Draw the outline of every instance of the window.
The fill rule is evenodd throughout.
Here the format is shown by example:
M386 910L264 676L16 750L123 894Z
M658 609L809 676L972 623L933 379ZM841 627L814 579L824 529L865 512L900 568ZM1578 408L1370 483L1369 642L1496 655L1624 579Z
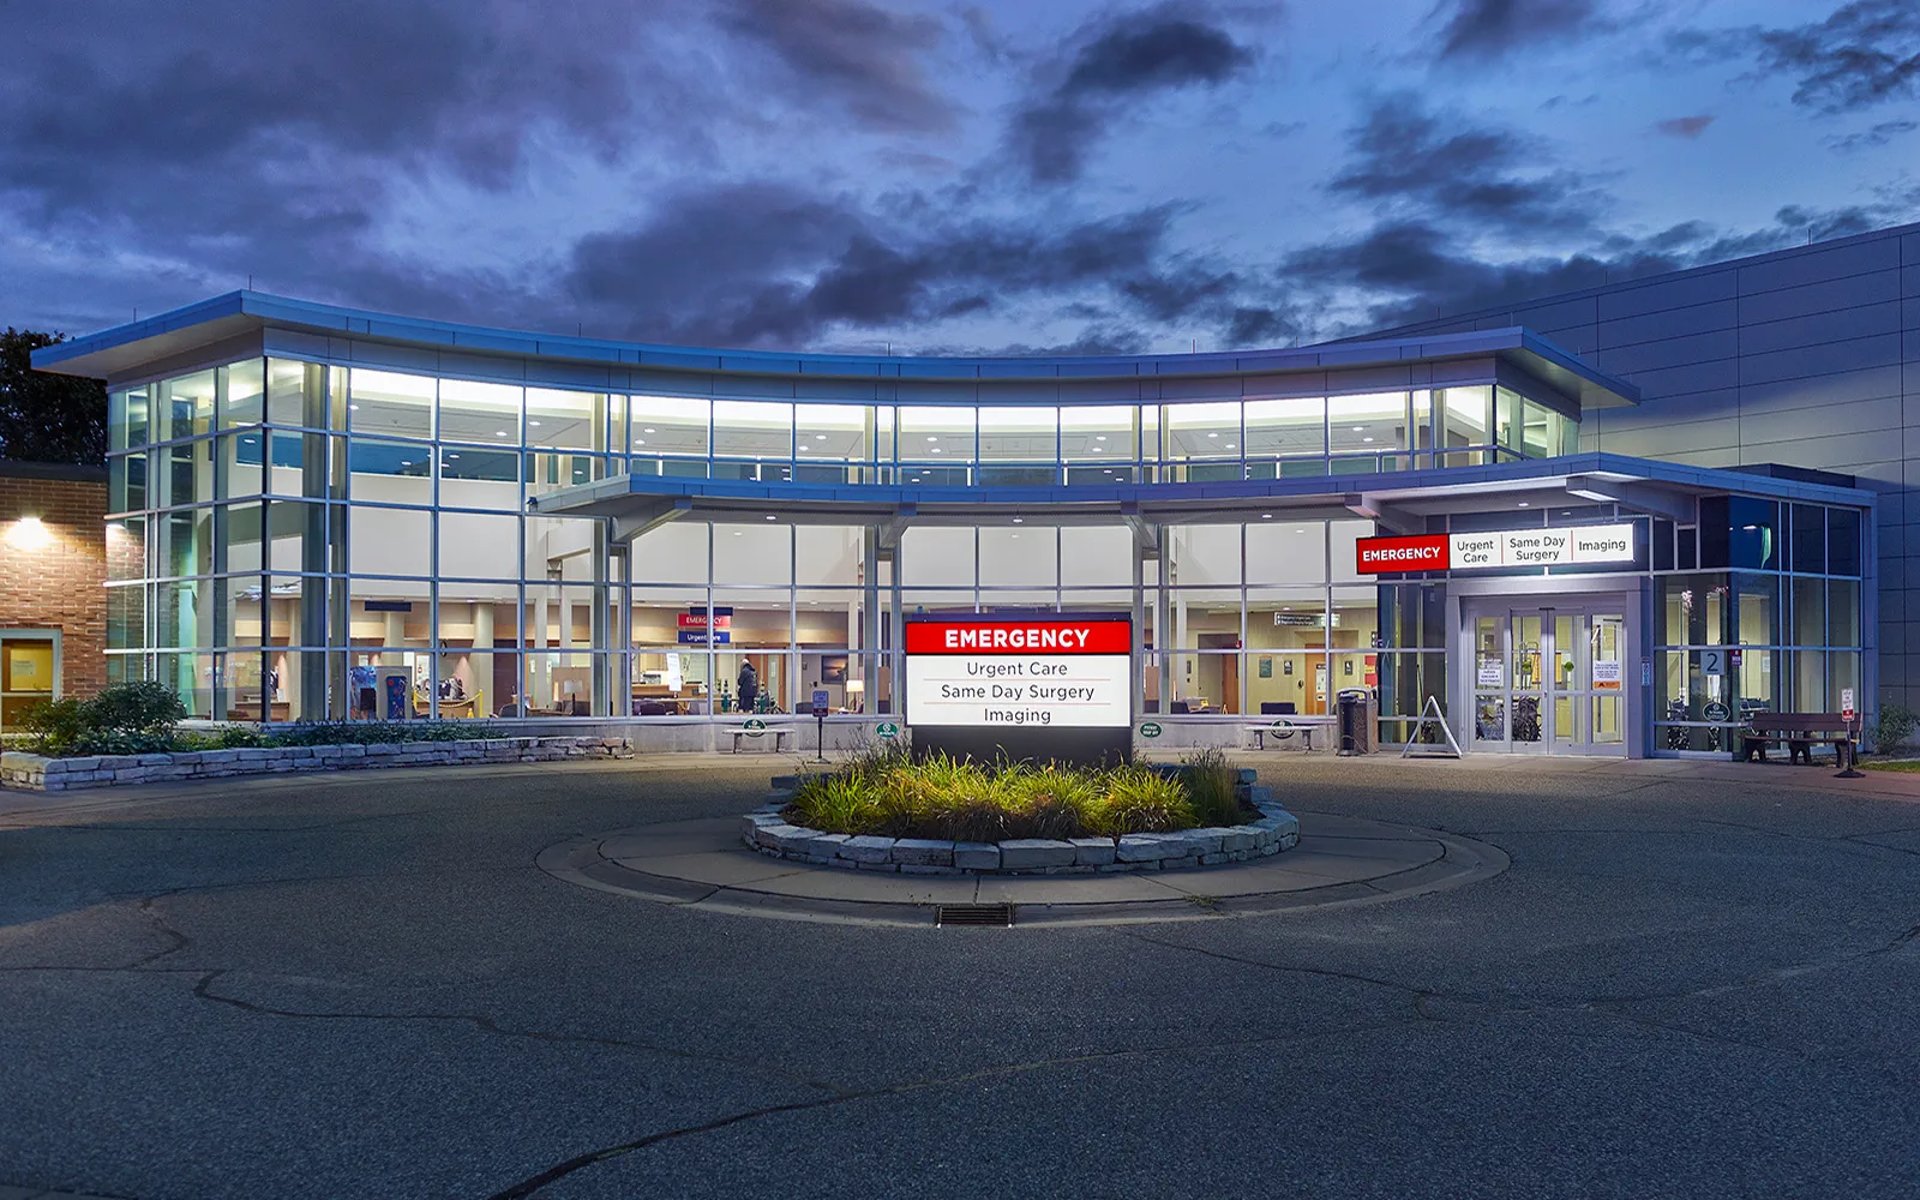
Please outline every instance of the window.
M29 709L60 697L60 631L49 629L0 631L0 730L13 731Z

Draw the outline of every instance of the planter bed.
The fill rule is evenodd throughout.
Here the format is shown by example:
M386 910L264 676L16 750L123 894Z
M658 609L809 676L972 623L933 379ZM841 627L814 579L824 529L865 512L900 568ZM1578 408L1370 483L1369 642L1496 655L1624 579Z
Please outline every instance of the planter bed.
M446 766L632 757L631 743L625 738L561 736L430 742L426 741L347 745L227 749L116 756L56 758L21 752L0 753L0 787L39 792L54 792L137 784L248 776L395 767Z
M783 815L789 797L777 794L768 804L742 818L742 838L747 846L768 856L817 866L910 874L959 875L1085 874L1176 869L1242 862L1283 852L1299 843L1299 821L1274 800L1268 788L1250 786L1250 801L1261 816L1236 826L1065 840L1015 839L997 842L974 842L827 833L789 823Z

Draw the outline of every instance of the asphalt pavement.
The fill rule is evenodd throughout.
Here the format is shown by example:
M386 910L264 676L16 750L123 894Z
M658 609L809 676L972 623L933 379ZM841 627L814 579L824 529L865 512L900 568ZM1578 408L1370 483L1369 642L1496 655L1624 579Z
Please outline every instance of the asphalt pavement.
M1400 762L1276 754L1246 760L1295 812L1419 827L1495 845L1511 865L1490 879L1403 899L1154 924L947 929L804 921L678 906L579 886L537 867L543 848L606 831L729 815L758 803L778 762L700 759L363 774L77 795L46 805L1 792L0 903L0 1186L148 1199L217 1197L1408 1196L1915 1196L1920 1185L1920 804L1882 781L1850 792L1823 770L1780 765L1693 771L1670 764Z

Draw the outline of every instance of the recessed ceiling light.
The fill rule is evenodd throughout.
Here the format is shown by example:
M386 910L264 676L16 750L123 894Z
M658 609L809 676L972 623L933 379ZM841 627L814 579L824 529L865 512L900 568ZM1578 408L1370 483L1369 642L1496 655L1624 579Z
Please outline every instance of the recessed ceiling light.
M1517 506L1522 508L1530 506L1529 502L1524 501L1520 501Z
M739 530L733 530L733 536L743 536L743 532Z
M1238 444L1229 442L1230 443L1225 443L1225 448L1230 449L1236 449Z
M1262 515L1262 520L1272 520L1272 513L1266 513Z
M528 424L531 427L539 427L541 424L541 422L534 420L529 420Z
M778 516L771 514L765 515L765 520L770 521L776 521Z
M813 435L816 440L825 440L827 436L825 433L817 433Z
M349 407L350 411L359 411L360 406L356 404L350 404Z
M1095 435L1095 440L1098 441L1103 442L1107 439L1107 435Z
M1013 524L1023 524L1024 518L1017 516L1013 518Z
M1218 438L1219 436L1218 432L1210 432L1206 435L1210 438Z
M936 435L930 435L927 438L928 443L937 442L938 439Z
M942 452L941 448L934 447L931 452L935 454L938 454Z
M635 439L634 442L635 445L646 445L644 439Z
M650 427L646 427L642 431L648 434L652 434L656 432L655 428Z
M1308 531L1303 527L1294 529L1296 534L1303 534Z
M1364 425L1360 426L1356 426L1352 427L1352 432L1363 432L1366 427Z
M1373 443L1376 439L1372 436L1367 436L1362 439L1363 443Z
M1097 446L1091 448L1091 452L1096 453L1102 452L1102 448Z
M503 437L509 436L509 432L502 430L504 431L496 431L496 436Z

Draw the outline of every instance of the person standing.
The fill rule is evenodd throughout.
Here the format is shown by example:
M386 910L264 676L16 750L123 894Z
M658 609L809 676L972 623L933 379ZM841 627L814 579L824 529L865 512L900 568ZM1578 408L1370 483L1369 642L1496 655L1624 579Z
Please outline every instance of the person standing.
M740 711L750 714L754 712L759 692L758 675L750 661L743 661L736 680Z

